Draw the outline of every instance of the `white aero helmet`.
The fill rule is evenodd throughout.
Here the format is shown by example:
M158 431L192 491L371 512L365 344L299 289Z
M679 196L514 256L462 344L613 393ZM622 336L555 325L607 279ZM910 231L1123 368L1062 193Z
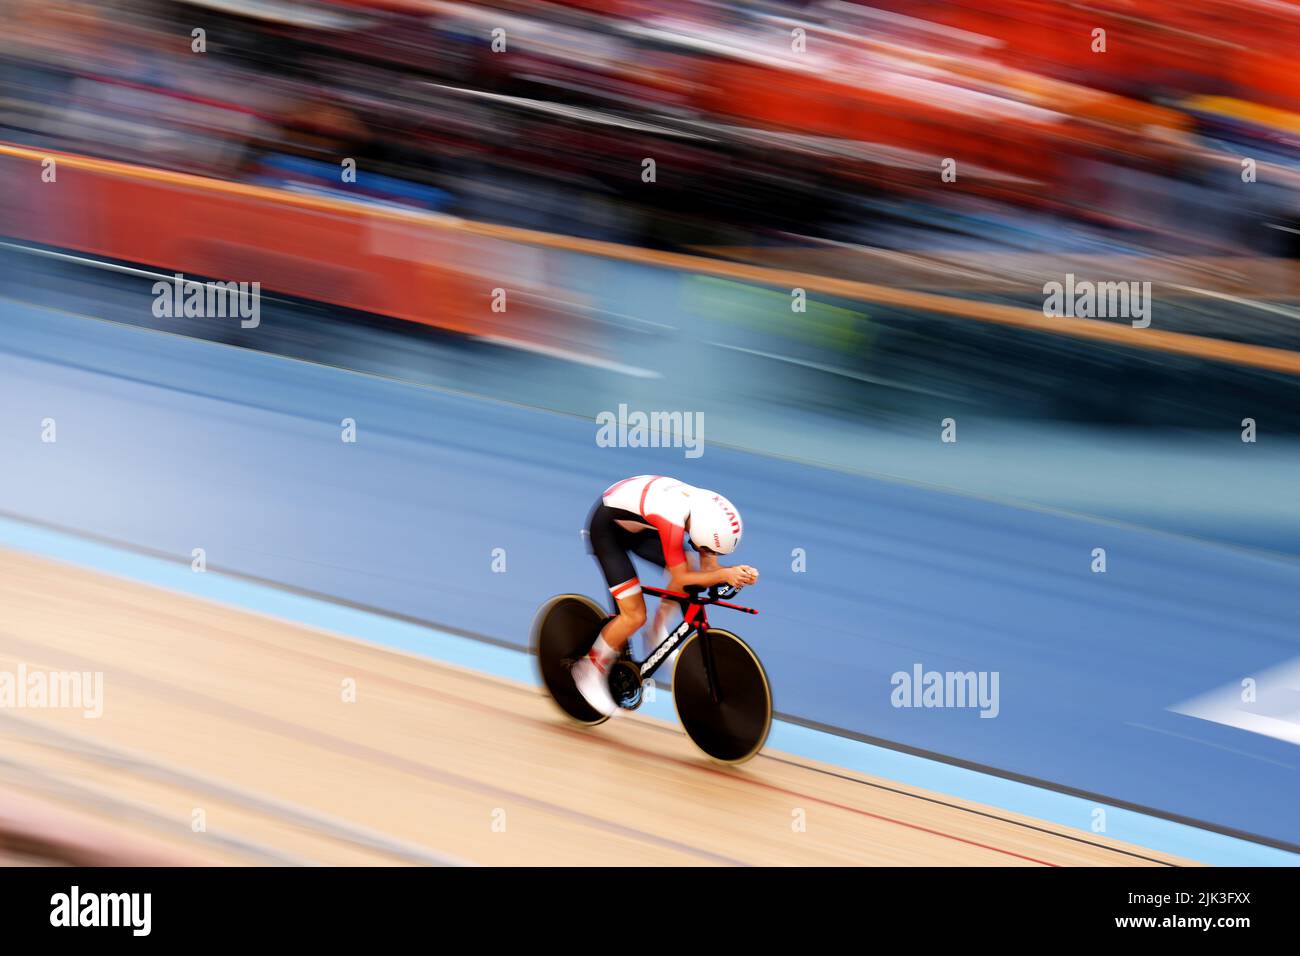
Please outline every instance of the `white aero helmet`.
M720 554L730 554L738 546L743 532L743 524L738 511L726 498L709 490L693 488L689 493L690 505L690 537L697 548L706 548Z

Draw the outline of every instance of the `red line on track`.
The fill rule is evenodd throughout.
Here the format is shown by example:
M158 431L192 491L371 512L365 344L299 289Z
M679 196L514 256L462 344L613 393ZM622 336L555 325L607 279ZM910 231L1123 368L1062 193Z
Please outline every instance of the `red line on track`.
M756 786L864 816L916 830L1049 867L1057 867L1060 865L959 836L836 802L802 793L762 781L723 771L713 767L702 767L707 771Z
M602 746L634 751L649 758L680 765L696 771L702 771L740 783L788 795L804 801L831 807L1040 865L1057 868L1057 864L938 830L790 789L715 767L655 752L626 742L617 742L570 725L513 714L507 709L440 689L427 687L392 675L371 672L365 675L370 679L403 686L407 689L460 703L472 709L526 720L531 723L542 723L583 739L599 741ZM275 646L275 650L287 655L301 655L320 662L333 664L337 662L312 652ZM415 663L447 666L441 662L426 658L407 658ZM247 643L263 644L260 640L237 634L237 639ZM387 648L371 644L370 649L389 652ZM469 671L464 676L478 676L475 672Z

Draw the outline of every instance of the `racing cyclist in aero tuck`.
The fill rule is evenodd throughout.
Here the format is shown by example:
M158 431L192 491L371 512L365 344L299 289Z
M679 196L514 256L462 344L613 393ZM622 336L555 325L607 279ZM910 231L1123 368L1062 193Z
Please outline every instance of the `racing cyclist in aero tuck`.
M742 538L743 526L738 510L722 495L663 476L637 476L620 481L604 491L593 507L588 520L589 543L616 606L616 615L607 623L587 655L572 668L574 682L585 700L597 711L608 716L618 710L608 687L607 668L617 659L633 633L645 625L647 618L644 596L631 558L632 554L666 569L669 577L667 590L680 591L689 586L710 587L725 584L738 588L756 583L759 573L756 568L744 565L729 567L719 565L717 556L733 553ZM666 598L658 606L650 639L656 643L666 635L668 616L677 605ZM699 554L698 569L692 569L685 550L687 540Z

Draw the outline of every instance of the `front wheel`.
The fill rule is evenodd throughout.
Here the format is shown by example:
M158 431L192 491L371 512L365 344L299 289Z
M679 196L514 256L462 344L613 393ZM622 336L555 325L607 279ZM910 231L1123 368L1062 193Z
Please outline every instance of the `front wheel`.
M760 751L770 731L773 708L770 688L765 671L756 654L735 634L722 629L711 628L690 638L680 650L673 677L673 693L678 716L689 737L704 752L720 762L737 764L745 762ZM714 681L712 691L705 659L711 655Z
M602 608L589 598L574 593L553 597L538 611L533 624L531 641L542 681L549 694L564 713L577 722L595 726L609 718L590 706L577 690L570 671L575 662L584 657L592 646L609 616Z

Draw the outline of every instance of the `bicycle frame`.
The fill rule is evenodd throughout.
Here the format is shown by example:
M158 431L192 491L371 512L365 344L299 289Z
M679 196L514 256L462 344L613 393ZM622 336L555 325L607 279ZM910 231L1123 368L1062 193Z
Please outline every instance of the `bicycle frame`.
M683 621L659 644L653 649L644 661L636 663L642 682L650 678L672 651L698 630L703 638L707 637L709 627L706 610L707 605L715 605L757 615L757 610L721 600L735 594L737 590L725 585L715 589L720 592L702 600L699 595L705 589L697 587L688 588L686 593L671 591L642 584L642 592L660 597L675 599L683 609ZM712 697L717 700L717 691L714 681L711 648L706 640L703 648Z

